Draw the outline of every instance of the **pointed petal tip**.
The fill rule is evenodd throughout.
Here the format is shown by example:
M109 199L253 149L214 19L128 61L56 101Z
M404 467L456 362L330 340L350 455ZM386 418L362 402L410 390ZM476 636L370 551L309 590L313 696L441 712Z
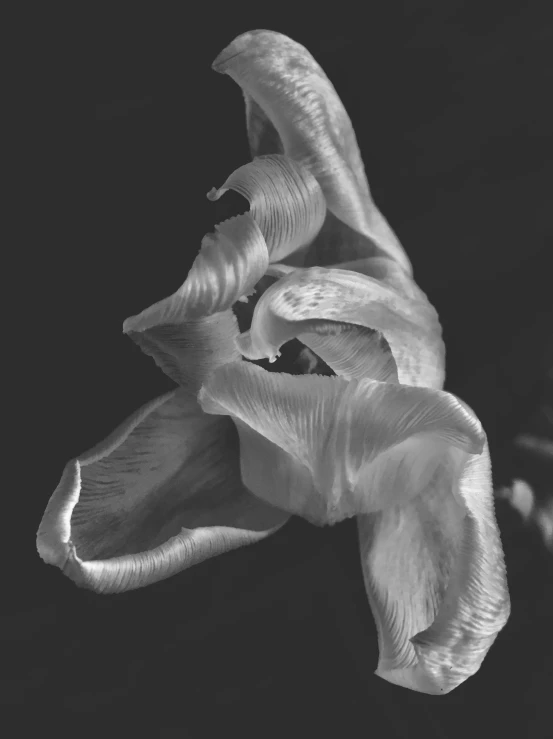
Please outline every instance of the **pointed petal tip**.
M38 554L45 564L56 566L63 570L69 555L67 547L60 542L54 542L47 532L39 531L36 538L36 546Z
M255 41L263 41L277 43L284 40L291 41L291 39L283 34L274 31L263 29L254 29L243 33L234 38L217 56L211 65L211 68L218 73L226 73L226 67L230 61L241 54L253 45Z
M247 212L227 219L216 225L213 233L208 233L203 237L200 250L189 271L185 281L172 295L155 303L137 315L127 318L123 324L123 333L142 332L160 326L177 325L222 313L230 308L241 295L247 294L265 273L269 260L266 242L254 218Z
M359 517L361 552L366 588L378 629L380 658L376 674L389 682L415 691L438 695L447 694L477 673L499 633L506 626L511 610L504 558L498 528L494 517L489 452L486 445L483 453L468 460L455 487L459 493L459 504L452 501L451 486L435 478L432 487L399 517L393 512L383 514L379 520L371 517ZM427 536L431 530L440 531L439 540ZM433 550L431 559L424 553Z
M66 464L59 483L49 501L39 526L36 537L36 546L39 555L44 562L62 568L64 567L69 556L69 549L71 526L70 521L73 510L79 498L80 482L80 465L78 460L71 460Z
M443 695L451 691L456 686L446 687L440 687L418 666L401 669L386 669L380 666L375 670L374 674L384 680L392 684L406 689L431 695Z
M374 674L390 683L418 692L434 695L444 695L452 691L478 672L491 646L509 619L511 609L508 595L504 596L498 609L495 623L490 633L482 634L477 638L468 631L459 633L460 639L454 647L449 644L429 643L422 633L408 639L417 655L417 663L400 668L390 660L381 660Z
M316 179L305 166L284 155L275 154L260 156L235 170L219 188L214 188L207 194L208 200L215 201L229 190L233 190L249 202L249 216L257 223L266 243L271 262L279 261L312 243L322 227L326 216L326 202L322 191Z
M48 503L37 533L37 551L44 562L56 566L77 585L101 593L116 593L139 588L164 579L216 555L266 538L285 524L290 515L255 498L242 484L232 445L227 447L228 432L232 425L228 419L209 419L200 411L196 400L176 390L152 401L137 411L100 444L66 465L61 480ZM175 516L174 496L175 472L186 482L189 475L197 487L201 481L199 505L177 520ZM162 509L166 511L166 521L149 522L134 514L152 504L156 506L158 517ZM204 450L204 464L199 463L200 450ZM214 500L200 505L212 493ZM182 501L186 505L186 490Z
M144 314L142 313L126 318L122 325L122 330L123 334L127 335L133 331L140 332L146 330L147 326L141 326L141 316Z
M273 31L258 30L246 32L234 39L218 56L212 66L215 71L228 74L242 89L245 98L248 134L252 155L279 150L296 161L303 162L317 180L324 194L328 210L344 225L366 241L366 250L391 257L408 276L412 274L411 263L398 239L372 199L351 121L333 85L307 48L285 35Z
M267 342L253 342L251 332L248 330L235 339L235 346L242 356L249 360L254 361L264 359L268 359L272 364L281 354L277 347Z

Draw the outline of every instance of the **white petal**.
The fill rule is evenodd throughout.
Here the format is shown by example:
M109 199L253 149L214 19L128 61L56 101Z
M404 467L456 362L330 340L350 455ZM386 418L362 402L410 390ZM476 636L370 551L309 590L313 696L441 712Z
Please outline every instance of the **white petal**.
M207 375L214 367L239 358L235 343L238 332L238 323L231 309L233 303L249 293L264 274L268 264L267 247L257 224L248 213L228 220L216 226L215 234L204 236L201 249L183 285L172 295L124 322L123 328L145 353L153 357L156 363L174 381L195 395Z
M199 392L199 402L206 413L230 415L236 423L241 439L241 465L243 482L258 496L275 506L303 516L316 523L330 523L355 514L376 511L410 499L423 491L451 447L473 453L481 451L484 435L478 422L455 397L445 392L368 380L348 382L338 377L296 376L268 372L247 362L228 364L215 370Z
M138 315L125 320L123 328L124 332L143 331L155 326L180 323L184 321L207 316L229 309L239 297L250 293L258 280L264 275L268 265L268 255L267 248L259 227L250 214L244 214L230 219L216 226L216 233L206 235L202 241L201 249L192 266L185 282L174 294L155 304Z
M231 309L210 316L188 320L181 323L156 326L141 332L129 331L129 335L142 351L153 358L162 371L194 397L209 374L216 366L241 359L235 343L239 334L237 319Z
M378 628L380 657L376 674L390 682L413 690L434 694L443 694L452 690L478 670L491 645L509 617L510 605L502 548L494 514L489 453L486 445L481 455L469 455L459 469L451 459L438 470L423 493L406 504L358 519L362 565L367 592Z
M415 297L413 293L409 296L369 276L349 270L314 267L307 269L297 269L278 280L262 295L255 308L251 329L240 336L237 343L240 352L248 359L275 358L283 343L297 337L314 351L337 372L347 377L362 377L362 366L336 365L337 346L332 348L332 341L321 342L317 334L330 331L335 323L352 324L348 336L351 343L350 351L356 352L361 359L366 334L360 326L381 332L389 344L397 366L399 383L440 388L444 379L444 350L439 322L435 311L422 294Z
M370 241L381 255L387 255L399 263L406 272L411 273L410 263L396 236L372 200L352 124L331 82L304 46L281 34L262 29L242 34L220 53L213 64L213 68L232 77L243 90L251 149L254 156L265 153L283 153L308 167L323 189L329 210L341 222Z
M257 158L233 172L220 189L214 189L207 194L209 199L217 201L228 189L232 189L245 197L250 203L250 213L259 226L267 245L270 261L277 261L286 257L300 248L311 243L322 227L326 213L326 205L324 195L316 180L304 166L284 156L274 155Z
M204 415L195 400L180 390L156 399L139 410L97 447L68 463L58 486L48 504L37 534L37 548L44 561L57 566L79 585L104 593L120 592L157 582L212 556L260 540L277 530L287 519L286 515L257 499L243 486L240 476L238 438L231 419Z

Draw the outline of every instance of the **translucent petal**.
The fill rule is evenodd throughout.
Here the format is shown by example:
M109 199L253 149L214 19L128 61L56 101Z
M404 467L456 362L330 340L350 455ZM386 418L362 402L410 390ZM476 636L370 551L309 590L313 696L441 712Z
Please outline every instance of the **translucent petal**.
M230 415L237 425L241 440L241 468L243 481L250 490L271 504L320 524L329 523L360 513L370 513L409 500L425 489L451 447L478 454L483 445L484 435L478 422L455 397L442 391L367 380L348 382L338 377L296 376L268 372L248 362L228 364L214 371L199 393L199 402L206 413Z
M235 343L238 332L238 324L230 306L251 292L254 286L264 274L268 264L267 247L258 226L250 214L245 214L228 220L218 225L215 232L204 237L201 249L183 285L172 295L124 322L123 328L144 352L152 356L160 368L182 387L195 395L207 375L214 367L239 358Z
M311 243L323 225L326 213L326 202L320 186L307 168L285 156L273 155L258 158L234 171L219 189L213 188L207 196L212 200L218 200L229 188L234 190L245 197L250 203L250 214L258 224L266 242L270 261L277 261L294 252L299 248Z
M192 266L185 282L174 294L155 304L138 315L127 319L124 324L123 331L143 331L154 326L179 323L183 321L207 316L231 308L234 302L251 291L256 283L265 273L268 263L267 247L257 223L250 214L242 214L215 226L215 233L206 235L202 241L201 249Z
M338 375L347 379L362 379L367 378L385 382L398 382L398 370L389 344L380 332L367 328L346 323L320 321L320 325L314 326L312 332L298 335L298 339L317 355Z
M349 270L314 267L306 269L296 269L275 282L260 298L255 308L250 329L240 336L237 343L240 352L249 359L276 358L280 347L292 338L298 338L316 353L336 371L347 377L363 376L360 363L336 365L335 357L339 349L328 337L324 345L317 336L322 331L329 332L334 323L352 324L348 334L338 333L340 340L350 344L350 351L362 360L363 342L367 343L367 328L381 332L390 346L397 368L400 383L440 388L444 379L444 350L439 322L435 311L422 294L400 292L374 278ZM367 357L372 350L370 342L366 347Z
M305 47L278 32L255 30L240 35L218 55L213 64L213 68L232 77L242 89L245 97L248 132L253 156L269 153L283 153L306 166L321 185L329 210L339 222L328 224L333 232L335 225L344 224L366 242L360 249L372 250L372 255L388 255L410 273L410 263L396 236L372 200L352 124L331 82ZM342 248L330 238L325 247Z
M277 530L289 517L250 494L240 479L238 437L231 419L205 416L193 398L179 390L158 398L140 409L98 446L68 463L58 486L49 501L37 534L37 548L43 561L57 566L79 585L103 593L121 592L159 581L212 556L260 540Z
M215 367L240 358L235 343L239 333L237 320L231 309L210 316L188 320L181 323L156 326L141 332L130 331L129 335L142 351L153 358L162 371L185 390L195 396L207 376Z
M392 683L414 690L432 694L448 693L477 671L492 644L509 617L510 606L502 548L494 514L489 453L486 444L481 455L472 455L454 449L444 460L422 494L396 507L358 518L361 557L366 588L378 629L380 657L376 674Z

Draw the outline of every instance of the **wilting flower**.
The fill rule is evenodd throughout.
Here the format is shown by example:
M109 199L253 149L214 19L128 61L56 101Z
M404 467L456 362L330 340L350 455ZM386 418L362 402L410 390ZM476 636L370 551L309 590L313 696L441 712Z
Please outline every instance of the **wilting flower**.
M490 462L485 433L473 412L461 400L443 391L444 351L437 314L412 279L411 265L398 240L372 201L351 123L331 83L304 47L279 34L256 30L236 38L216 59L213 69L230 75L243 89L252 161L235 171L221 187L207 194L214 201L230 187L249 199L250 211L222 223L206 238L184 284L177 292L125 322L123 329L179 385L176 390L147 404L95 449L69 462L44 514L37 536L39 554L79 584L102 593L120 592L158 581L209 557L269 536L296 513L321 526L357 515L364 582L378 628L380 657L376 674L393 683L428 693L447 693L476 671L510 612L501 544L493 510ZM334 374L298 376L264 370L256 360L277 360L281 346L293 338L304 344L315 372L322 359Z

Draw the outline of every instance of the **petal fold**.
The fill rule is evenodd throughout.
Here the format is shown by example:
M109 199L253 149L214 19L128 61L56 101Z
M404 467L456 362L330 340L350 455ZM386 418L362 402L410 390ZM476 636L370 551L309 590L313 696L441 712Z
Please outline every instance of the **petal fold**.
M269 358L272 362L279 354L279 348L292 338L298 338L321 357L333 369L347 377L363 376L362 358L364 341L368 357L372 349L365 328L381 332L388 343L397 366L399 382L403 384L441 388L444 378L444 349L439 321L436 312L422 293L406 293L393 288L372 277L350 270L314 267L305 269L300 268L286 274L267 289L256 305L250 330L240 335L236 345L247 359ZM336 356L344 351L338 341L350 343L348 351L356 355L359 361L336 363ZM335 331L338 338L334 343L330 337L332 325L337 323L352 325L347 333ZM323 330L327 333L326 342L321 342L320 335ZM369 362L366 376L371 376Z
M268 263L268 251L260 229L251 214L244 214L225 221L217 226L214 234L205 235L200 251L183 285L172 295L160 301L136 316L126 319L123 328L145 353L151 356L165 373L194 396L207 375L215 366L240 358L234 342L239 333L237 320L232 311L232 305L252 292L255 285L265 273Z
M262 539L282 526L288 516L253 496L242 484L239 467L239 448L236 430L230 419L204 415L193 397L179 390L156 399L139 410L95 448L68 463L58 486L48 504L37 534L37 548L44 562L57 566L79 585L103 593L121 592L157 582L212 556Z
M302 247L310 244L321 229L326 216L326 202L321 189L316 180L305 167L289 158L281 155L272 155L257 158L233 172L219 189L213 188L206 196L211 200L217 200L229 189L236 191L250 202L250 213L259 226L267 245L270 262L281 260Z
M457 453L452 462L458 465L467 453L480 453L485 438L479 423L454 396L442 391L368 380L351 380L317 375L297 376L268 372L248 362L226 364L212 373L197 397L205 413L230 415L236 423L240 437L241 470L244 483L254 494L275 506L302 516L317 524L331 523L361 513L368 513L408 501L422 492L453 449Z
M376 674L389 682L414 690L431 694L444 694L452 690L477 671L499 632L508 620L510 605L502 547L494 512L489 452L486 444L481 455L468 455L460 469L449 462L437 470L423 494L400 506L358 518L360 548L365 584L379 634L379 662Z
M305 47L282 34L264 30L254 30L238 36L218 56L212 64L214 71L227 74L243 89L250 146L253 156L269 153L281 153L305 165L318 181L324 193L329 210L339 222L368 241L375 254L387 255L397 262L407 273L411 274L411 265L395 234L372 200L357 142L350 119L335 89L322 69Z
M126 319L123 328L124 332L143 331L155 326L167 324L178 324L185 320L203 317L229 309L235 301L251 292L255 284L265 273L269 262L266 243L256 222L250 214L244 214L229 219L215 227L215 233L206 235L202 241L201 249L192 266L185 282L174 294L155 304L136 316Z

